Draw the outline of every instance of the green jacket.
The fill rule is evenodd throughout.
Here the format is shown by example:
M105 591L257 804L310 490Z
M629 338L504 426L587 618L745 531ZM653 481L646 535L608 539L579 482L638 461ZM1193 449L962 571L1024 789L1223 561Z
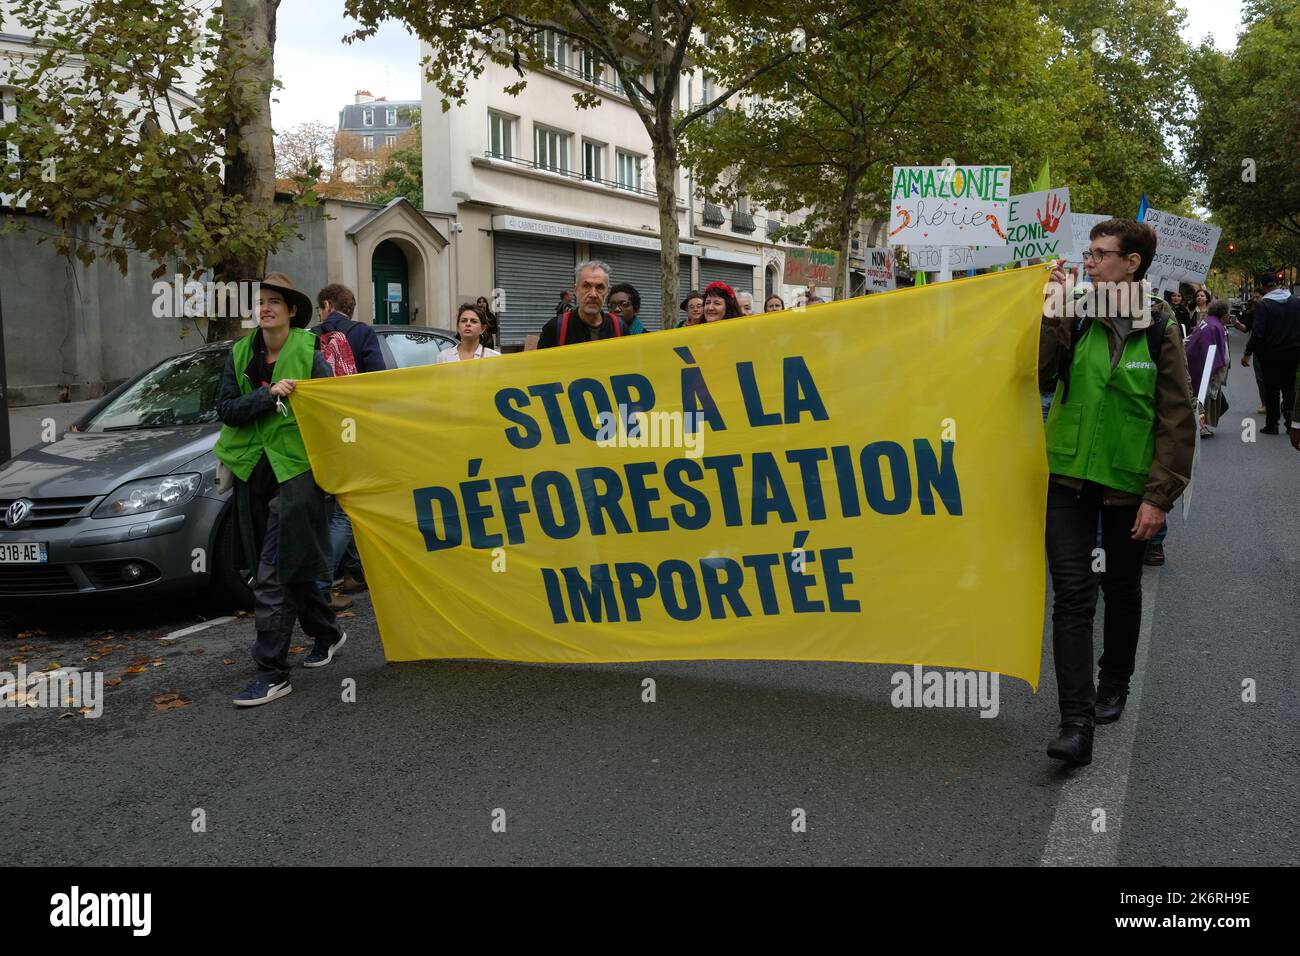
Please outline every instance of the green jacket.
M241 422L238 415L222 415L223 427L213 452L241 480L247 480L264 453L268 459L278 482L284 482L309 470L310 466L301 434L289 402L282 403L287 414L280 414L268 389L263 388L272 411ZM288 379L301 380L313 377L314 355L319 339L304 329L292 329L275 363L272 382ZM261 361L259 348L255 357L255 345L261 345L260 332L255 332L238 341L233 348L228 371L233 370L240 396L257 391L247 371L253 359Z
M1156 414L1155 405L1156 368L1144 335L1129 336L1113 368L1106 326L1094 322L1077 345L1071 367L1069 400L1062 403L1063 383L1057 386L1057 398L1050 411L1045 430L1050 473L1080 479L1132 494L1143 494L1154 454Z

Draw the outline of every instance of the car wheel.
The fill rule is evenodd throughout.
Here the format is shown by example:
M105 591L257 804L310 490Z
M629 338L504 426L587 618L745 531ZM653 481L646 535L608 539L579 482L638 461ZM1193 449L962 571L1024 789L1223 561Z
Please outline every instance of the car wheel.
M236 517L232 506L223 516L216 537L216 548L209 586L209 597L215 610L223 613L238 610L250 610L253 605L253 594L246 581L238 571L239 555Z

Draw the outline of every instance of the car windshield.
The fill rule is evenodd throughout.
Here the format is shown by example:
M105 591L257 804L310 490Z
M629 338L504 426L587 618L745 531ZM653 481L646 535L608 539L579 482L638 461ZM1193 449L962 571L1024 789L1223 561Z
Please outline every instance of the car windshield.
M217 399L227 351L215 349L203 349L167 360L131 385L95 415L87 424L86 431L98 431L207 424L217 422Z
M436 361L438 352L454 344L453 340L429 332L388 332L383 334L384 341L390 349L397 367L402 368L432 364Z

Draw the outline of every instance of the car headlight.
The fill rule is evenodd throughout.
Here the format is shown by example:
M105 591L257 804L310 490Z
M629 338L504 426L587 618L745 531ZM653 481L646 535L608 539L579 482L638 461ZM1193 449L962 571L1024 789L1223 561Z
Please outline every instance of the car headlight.
M202 478L201 474L193 473L146 479L130 482L119 487L111 494L93 512L92 517L99 518L145 513L182 504L194 496L201 484Z

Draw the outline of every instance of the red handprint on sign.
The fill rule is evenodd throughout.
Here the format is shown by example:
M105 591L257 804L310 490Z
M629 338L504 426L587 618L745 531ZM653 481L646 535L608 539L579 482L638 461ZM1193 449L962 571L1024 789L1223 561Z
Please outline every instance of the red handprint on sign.
M1045 212L1041 210L1037 211L1037 222L1049 233L1054 233L1059 225L1066 208L1065 204L1058 196L1049 195L1047 201L1047 208Z

